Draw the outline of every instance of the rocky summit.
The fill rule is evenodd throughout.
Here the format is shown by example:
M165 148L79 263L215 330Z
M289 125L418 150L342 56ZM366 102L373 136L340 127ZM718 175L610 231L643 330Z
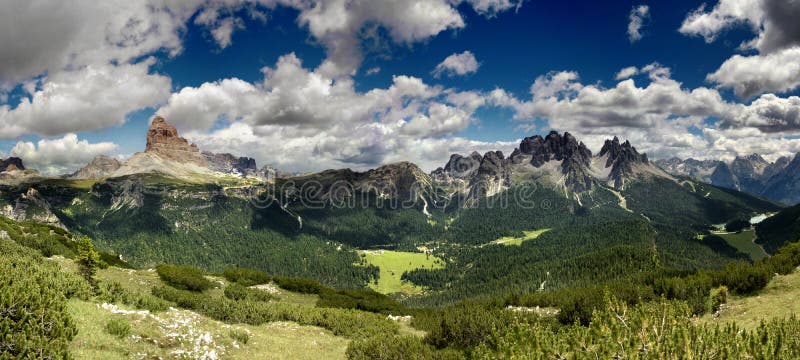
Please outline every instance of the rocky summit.
M103 155L97 155L91 162L68 177L71 179L93 179L106 177L112 174L120 168L122 164L116 159Z
M147 140L145 153L154 154L164 159L185 163L190 163L202 166L208 166L207 159L202 154L195 144L191 144L184 138L179 136L176 128L166 122L164 118L157 116L153 120L147 134Z
M10 157L7 159L0 159L0 172L10 171L17 170L26 170L21 159L17 157Z
M611 140L606 140L603 147L597 156L601 158L606 157L605 168L611 168L607 180L613 182L613 186L617 188L623 187L626 180L636 174L636 167L641 164L645 166L649 164L646 154L640 154L627 140L621 144L616 136Z

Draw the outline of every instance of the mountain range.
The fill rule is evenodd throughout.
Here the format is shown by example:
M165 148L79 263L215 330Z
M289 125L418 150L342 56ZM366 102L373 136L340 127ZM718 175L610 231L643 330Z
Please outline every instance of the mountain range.
M756 153L746 156L738 156L729 163L723 161L686 159L674 158L656 161L656 165L668 172L677 176L688 176L717 186L746 192L762 196L786 204L795 204L800 203L800 154L791 157L782 157L773 162L769 162Z
M118 254L134 266L146 267L165 262L198 266L215 272L234 266L256 268L272 274L308 277L339 288L362 288L376 279L375 269L362 265L357 250L391 249L412 252L425 251L445 260L441 269L418 269L408 273L405 280L428 290L408 300L424 304L443 304L470 296L537 291L546 282L548 288L565 288L609 279L610 272L595 270L610 268L632 274L659 266L680 269L719 267L732 260L749 257L722 241L699 241L696 236L707 231L710 225L781 210L781 205L756 196L667 173L629 143L612 137L595 155L571 133L551 132L545 136L525 137L508 157L500 151L451 156L446 164L428 174L411 162L389 164L365 171L334 169L302 175L280 174L268 167L258 168L252 158L205 152L181 137L164 119L154 118L146 135L147 147L124 162L101 156L73 174L53 178L23 169L22 160L9 160L0 177L0 215L19 221L34 220L90 237L102 251ZM532 231L542 234L521 248L492 245L503 238L523 238Z

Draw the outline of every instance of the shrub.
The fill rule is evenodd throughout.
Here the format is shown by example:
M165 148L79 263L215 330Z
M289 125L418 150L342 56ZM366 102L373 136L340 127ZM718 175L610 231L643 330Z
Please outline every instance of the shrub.
M324 289L319 292L320 299L316 302L318 307L323 307L351 309L380 313L391 313L395 315L407 313L407 308L395 300L383 294L370 290L340 290Z
M124 288L120 283L113 281L100 282L97 294L98 300L110 303L120 303L153 312L165 311L170 307L170 303L162 299L149 294L131 292Z
M225 288L224 292L224 296L229 299L234 300L245 300L267 302L274 299L272 295L265 291L254 289L249 288L241 285L237 283L231 283Z
M444 309L440 314L439 326L435 328L427 335L426 340L438 348L453 347L461 349L466 349L474 347L487 341L493 333L510 325L515 314L504 309L490 308L482 304L471 302L463 302Z
M131 331L130 323L123 319L113 318L108 321L106 325L106 331L110 334L119 338L124 338L130 335Z
M293 278L281 276L276 276L273 280L278 286L286 290L299 293L308 294L318 294L326 287L314 280L305 278Z
M242 268L231 268L223 271L223 276L229 281L238 283L244 286L249 286L265 284L272 280L271 276L261 271L252 269Z
M68 351L69 345L77 330L67 311L66 299L73 297L88 299L91 293L91 288L85 280L74 273L64 272L58 264L44 260L38 252L20 245L9 239L0 239L0 307L0 359L11 358L64 358L69 356Z
M760 263L755 265L744 262L738 261L729 264L721 271L716 273L717 276L716 283L720 285L724 285L733 292L739 294L749 294L762 289L767 285L773 274L768 267Z
M365 360L372 359L383 360L406 359L416 359L420 360L429 359L461 359L464 357L460 352L438 350L423 342L420 338L413 336L398 336L386 338L374 337L362 340L353 341L348 347L346 354L349 360Z
M205 278L205 274L202 270L189 266L169 265L166 264L157 266L156 271L161 279L168 284L176 288L193 291L204 291L214 286L214 283Z
M242 344L246 344L249 342L250 336L249 332L239 329L231 329L229 333L230 338Z
M381 315L345 309L315 308L294 304L272 302L268 303L245 300L235 301L222 297L218 298L202 293L180 290L171 287L161 286L153 288L153 294L166 300L174 302L180 307L189 309L214 319L229 323L241 323L253 325L260 325L268 322L283 321L291 321L303 325L317 326L331 330L335 335L351 338L360 338L378 335L392 335L398 332L399 326Z
M720 286L720 287L713 289L709 298L710 299L710 303L709 307L711 312L715 312L719 310L722 304L724 304L727 302L728 294L728 289L724 286Z

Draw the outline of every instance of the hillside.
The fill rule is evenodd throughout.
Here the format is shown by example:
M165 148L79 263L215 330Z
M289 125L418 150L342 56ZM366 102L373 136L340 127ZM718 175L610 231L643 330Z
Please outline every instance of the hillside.
M492 358L507 355L576 353L588 349L599 356L621 356L645 347L662 355L724 353L745 357L768 353L787 359L800 354L800 346L795 337L781 337L800 329L797 319L783 317L797 313L792 301L800 258L798 242L784 248L774 257L754 265L740 264L721 271L679 274L652 274L650 279L634 277L599 287L578 287L566 291L542 293L476 302L463 302L440 309L411 309L372 291L339 291L306 279L275 277L254 270L230 268L218 275L189 267L160 265L155 269L130 269L107 265L93 250L89 241L78 241L78 254L69 253L69 247L50 250L45 239L56 234L58 239L75 239L74 235L47 225L24 224L4 219L5 236L0 237L0 267L5 281L0 282L0 310L10 314L34 312L51 321L39 322L37 317L11 315L0 322L13 336L4 340L0 356L25 357L130 358L150 357L212 359L247 359L277 352L277 358L340 358L359 359L411 357L416 358ZM664 319L659 335L643 331L657 319ZM763 311L768 304L781 305L782 312ZM699 322L691 317L713 311ZM517 247L498 244L487 248L505 249ZM520 245L538 241L550 231ZM56 251L47 259L41 251ZM691 341L680 334L693 333ZM14 299L25 299L24 308ZM698 339L707 346L696 347ZM675 292L683 287L690 293ZM546 304L548 311L537 307ZM615 339L611 347L608 337Z
M766 250L771 252L788 243L796 241L800 236L800 204L786 209L773 216L766 219L756 226L757 242L763 246Z

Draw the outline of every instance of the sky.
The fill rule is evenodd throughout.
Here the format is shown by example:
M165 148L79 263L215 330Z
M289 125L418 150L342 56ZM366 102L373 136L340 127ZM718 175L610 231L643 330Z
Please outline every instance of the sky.
M150 119L159 114L203 150L253 157L261 165L270 165L284 171L301 172L347 167L361 170L396 161L412 161L429 171L444 165L451 154L501 150L509 154L524 136L569 131L597 152L605 139L618 135L655 159L672 157L727 160L756 152L770 160L800 152L800 21L800 0L625 1L463 0L108 0L104 1L8 0L0 8L0 157L21 156L27 165L48 174L70 173L101 153L122 158L143 150Z

